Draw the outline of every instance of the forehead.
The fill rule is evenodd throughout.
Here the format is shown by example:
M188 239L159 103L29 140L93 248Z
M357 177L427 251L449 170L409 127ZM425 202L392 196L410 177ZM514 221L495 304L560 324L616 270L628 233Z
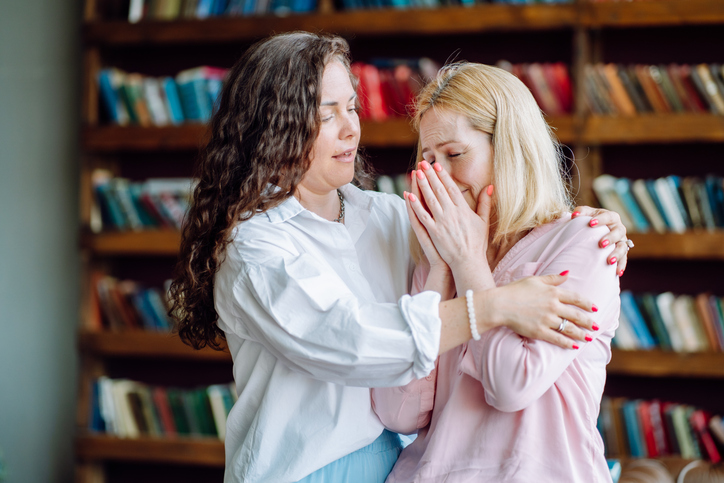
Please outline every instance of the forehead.
M423 147L432 147L438 143L445 141L459 140L472 132L472 127L466 117L461 114L447 109L436 109L432 108L422 116L420 123L420 136Z
M350 78L349 74L345 66L337 60L332 60L326 66L323 75L321 88L322 102L329 101L339 101L340 96L344 98L343 102L347 102L350 96L354 94L354 90Z

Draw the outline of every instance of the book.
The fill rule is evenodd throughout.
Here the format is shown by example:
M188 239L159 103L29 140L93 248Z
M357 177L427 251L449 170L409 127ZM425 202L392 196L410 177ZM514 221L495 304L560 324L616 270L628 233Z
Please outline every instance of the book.
M637 79L642 88L645 95L654 112L658 114L666 114L670 111L663 97L651 76L649 66L643 65L637 65L633 67Z
M667 178L659 178L654 181L654 189L660 202L669 224L671 230L677 233L684 233L687 227L675 199L679 194L673 191L671 184Z
M680 191L692 228L698 229L704 226L695 187L696 183L701 181L691 177L686 177L681 180Z
M625 424L626 434L629 448L629 452L632 457L644 458L648 456L646 447L639 419L638 410L639 401L627 401L622 404L623 412L623 420Z
M638 113L640 114L653 112L653 108L649 102L641 86L635 73L635 68L632 66L626 67L617 64L618 74L626 90L629 97L635 106Z
M597 66L601 75L605 77L610 88L612 99L616 105L619 114L626 116L636 116L637 110L633 102L629 96L625 87L618 73L618 67L614 64L610 63L605 65L600 64Z
M636 304L632 292L625 290L620 293L621 305L621 312L625 314L626 319L630 323L641 349L650 349L655 347L656 343L647 326Z
M631 186L631 181L626 178L619 178L614 181L613 187L615 191L625 208L627 213L634 225L636 232L644 233L649 231L651 227L647 219L633 196Z
M660 313L656 300L656 295L649 293L645 293L641 295L640 300L647 316L646 318L650 320L659 347L664 350L669 351L673 349L668 331L665 323Z
M618 213L624 226L630 231L635 231L636 227L619 197L615 189L616 178L610 175L604 174L597 177L593 180L592 187L602 207L611 211L614 211Z
M675 297L672 292L666 292L659 294L656 298L656 302L659 312L659 314L666 327L671 345L674 351L683 352L685 349L684 339L681 330L673 316L672 307Z
M698 295L694 298L696 311L697 315L706 338L707 344L702 347L703 350L721 351L724 350L724 345L722 345L717 329L715 326L716 322L711 313L709 301L709 294L703 293Z
M702 454L707 456L710 461L715 464L721 461L721 456L711 435L708 430L708 422L709 418L705 412L700 409L695 409L690 416L689 421L694 432Z
M638 416L644 443L646 448L646 453L649 458L656 458L660 454L656 442L650 412L650 403L647 401L640 401L637 406L638 412Z
M655 204L652 198L644 180L640 179L632 181L630 188L635 200L656 233L665 233L667 230L667 225Z
M701 324L696 314L694 301L692 297L688 295L680 295L674 299L671 308L673 317L677 324L683 339L684 352L697 352L705 349L708 344L701 328Z
M712 76L709 66L703 63L695 66L692 70L692 74L698 77L700 86L710 105L710 109L713 113L721 115L724 114L724 98Z

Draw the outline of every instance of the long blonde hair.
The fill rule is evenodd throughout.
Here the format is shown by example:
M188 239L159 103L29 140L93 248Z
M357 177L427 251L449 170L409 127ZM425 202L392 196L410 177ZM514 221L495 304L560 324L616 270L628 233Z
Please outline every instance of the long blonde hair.
M481 64L464 62L447 65L419 93L416 102L413 123L418 133L422 117L431 109L448 110L465 116L474 128L491 136L493 159L494 209L498 220L492 229L492 245L497 245L510 236L555 220L574 206L567 189L561 164L561 149L530 91L518 78L503 69ZM418 140L417 162L422 161L421 145Z

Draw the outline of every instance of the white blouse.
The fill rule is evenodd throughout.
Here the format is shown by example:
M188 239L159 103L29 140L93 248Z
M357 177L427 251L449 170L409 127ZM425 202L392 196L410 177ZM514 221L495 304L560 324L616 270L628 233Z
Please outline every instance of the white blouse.
M369 387L399 386L431 373L438 353L440 333L439 295L431 291L408 296L413 266L408 249L409 223L403 201L398 196L362 191L349 184L342 188L346 211L345 225L328 221L307 210L292 196L279 206L238 225L215 280L214 296L219 326L225 333L233 360L238 399L228 418L225 443L226 457L225 482L295 482L331 462L373 442L384 428L372 410Z

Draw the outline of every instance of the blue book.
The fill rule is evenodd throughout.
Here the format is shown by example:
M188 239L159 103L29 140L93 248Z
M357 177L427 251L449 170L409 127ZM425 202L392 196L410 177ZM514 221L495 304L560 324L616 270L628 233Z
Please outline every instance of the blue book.
M90 407L89 430L101 433L105 432L106 428L105 422L102 416L100 408L100 389L98 380L94 380L91 384L91 396Z
M119 110L121 101L117 91L113 86L111 78L111 72L107 69L102 69L98 74L98 79L100 95L103 102L102 103L107 113L110 120L114 123L119 124L120 122Z
M638 416L638 401L626 401L622 407L626 430L627 440L629 444L630 456L637 458L643 458L647 457L647 453Z
M672 224L667 215L659 198L655 188L655 184L654 180L649 179L645 181L647 190L661 216L662 217L667 228L671 231Z
M243 17L244 16L249 16L254 15L256 9L256 5L257 1L255 0L244 0L242 12Z
M668 331L660 313L656 300L656 295L649 293L644 293L640 298L643 310L648 316L652 323L654 333L656 334L656 338L661 349L668 351L673 349Z
M621 476L622 468L620 461L615 459L607 459L608 468L612 478L612 483L618 483Z
M618 178L614 183L614 189L628 212L638 232L647 232L652 228L648 220L643 213L637 202L633 196L631 189L631 183L629 179L625 178Z
M123 211L110 183L105 183L96 187L96 192L103 211L104 207L107 214L108 213L110 221L110 226L119 230L123 230L129 227L128 222L124 215Z
M207 121L211 117L212 109L212 104L208 93L207 82L203 75L203 67L183 71L177 75L176 79L179 95L185 118L190 121L203 122Z
M724 193L722 187L722 178L712 175L706 175L705 182L706 190L709 200L714 221L717 227L724 227Z
M212 7L212 11L211 16L221 16L225 14L229 5L229 0L215 0Z
M679 176L671 175L666 178L670 186L675 204L682 217L687 228L692 228L692 223L691 218L684 204L683 198L684 200L683 194L681 188L681 179Z
M208 18L212 14L212 10L214 2L214 0L199 0L196 11L196 17L199 19L203 19Z
M633 294L630 291L626 290L621 292L620 296L621 304L621 309L625 314L631 325L632 329L638 340L642 349L650 349L656 346L655 341L648 328L636 304Z
M172 77L165 77L161 81L165 95L165 99L167 102L167 106L169 113L169 117L172 124L177 125L182 124L185 120L181 103L176 82Z

